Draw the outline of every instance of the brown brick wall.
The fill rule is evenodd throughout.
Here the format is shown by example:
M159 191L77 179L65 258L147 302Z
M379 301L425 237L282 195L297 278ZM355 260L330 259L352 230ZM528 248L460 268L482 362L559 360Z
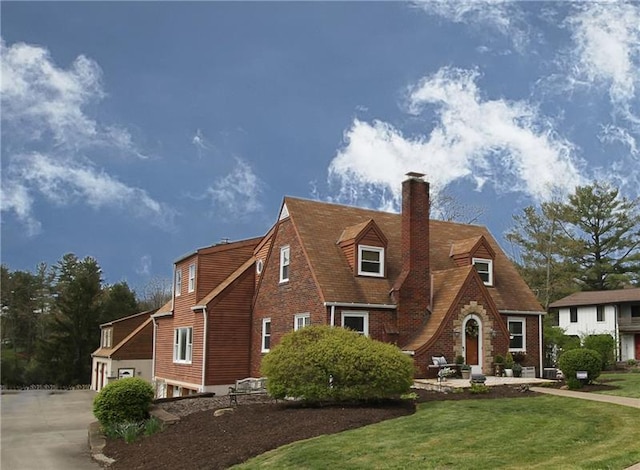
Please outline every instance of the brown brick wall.
M271 317L271 347L275 346L283 335L293 330L294 315L301 313L310 313L311 324L327 324L327 311L324 307L301 246L296 236L290 218L282 221L275 236L272 251L264 268L259 290L255 300L251 334L252 338L251 347L251 376L260 376L260 365L263 354L261 350L262 328L262 319ZM287 245L290 247L289 281L285 283L279 283L280 248Z

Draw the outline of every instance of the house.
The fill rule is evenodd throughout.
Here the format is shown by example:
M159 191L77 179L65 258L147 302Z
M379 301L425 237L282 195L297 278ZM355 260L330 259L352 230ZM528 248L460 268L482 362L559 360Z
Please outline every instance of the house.
M577 292L550 304L550 308L558 308L559 326L564 329L566 335L583 336L594 334L609 334L615 339L617 346L617 360L624 361L631 359L640 360L640 288L629 288L616 290Z
M182 396L197 392L226 393L236 379L252 376L259 377L262 358L286 333L313 324L347 327L380 341L394 343L414 358L418 378L434 373L432 357L444 355L450 362L461 354L467 363L486 374L492 373L494 356L512 351L526 352L524 366L534 367L539 376L542 368L542 307L486 227L449 222L430 220L429 186L418 173L410 173L402 188L402 214L396 214L285 196L276 222L264 237L210 246L181 257L175 263L173 301L153 314L154 336L153 375L158 397Z
M254 253L256 261L256 289L252 313L251 376L259 376L261 359L286 333L311 324L326 324L351 328L374 339L396 344L414 358L417 376L426 376L433 372L432 357L443 355L451 362L460 354L477 370L490 374L495 355L515 351L527 353L524 366L535 367L539 377L542 367L542 317L545 313L533 294L493 237L485 227L429 219L429 186L421 174L409 173L402 187L402 214L396 214L287 197L283 201L278 220Z
M92 367L91 390L99 391L110 382L117 379L127 377L139 377L151 382L152 378L153 333L151 316L156 310L150 310L111 321L100 325L101 331L101 339L100 346L92 355Z
M251 312L255 285L255 263L253 252L263 238L261 237L230 243L222 243L199 249L176 260L174 264L174 285L172 301L157 311L152 317L154 332L154 348L153 377L158 397L184 396L198 392L227 393L229 385L239 378L248 377L250 369Z

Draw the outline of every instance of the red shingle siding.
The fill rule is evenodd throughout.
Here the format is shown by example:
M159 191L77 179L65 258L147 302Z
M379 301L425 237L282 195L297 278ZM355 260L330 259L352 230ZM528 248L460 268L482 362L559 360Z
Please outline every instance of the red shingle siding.
M162 378L166 379L199 384L201 381L202 359L203 327L202 313L195 313L190 310L188 311L175 312L173 317L163 317L157 319L158 328L157 333L155 375ZM191 364L179 364L173 362L174 330L181 327L193 327L192 358Z
M115 354L111 358L119 360L138 359L152 359L153 341L153 325L150 321L146 326L114 353Z
M109 328L113 328L112 347L117 345L133 331L148 319L149 314L142 315L136 315L123 319L114 321L112 327L105 327L105 329Z
M206 368L206 385L219 385L232 383L238 379L250 376L251 305L253 300L254 288L254 269L250 268L233 284L224 293L210 309L209 314L208 354Z
M311 324L327 324L327 314L312 275L302 248L297 238L291 220L287 219L281 222L274 240L272 251L262 273L260 288L257 294L254 306L254 315L252 323L251 362L251 376L260 376L260 365L263 354L261 350L262 330L262 319L271 317L271 347L275 346L280 340L283 335L293 330L295 314L304 313L310 313ZM285 283L279 283L280 256L280 248L288 245L290 249L289 281Z
M257 243L257 240L250 240L246 242L241 242L225 245L220 245L198 251L198 271L196 280L197 284L197 300L198 302L223 281L253 255L253 251Z

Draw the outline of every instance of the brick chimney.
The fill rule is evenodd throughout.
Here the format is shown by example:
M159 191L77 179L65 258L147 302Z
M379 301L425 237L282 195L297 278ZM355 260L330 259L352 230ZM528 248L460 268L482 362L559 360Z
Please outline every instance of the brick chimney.
M407 178L402 184L401 244L403 265L401 273L394 286L392 293L397 303L397 323L399 336L398 341L400 346L406 343L419 330L427 316L430 300L429 227L430 204L429 195L429 184L423 180L423 174L411 172L406 174Z

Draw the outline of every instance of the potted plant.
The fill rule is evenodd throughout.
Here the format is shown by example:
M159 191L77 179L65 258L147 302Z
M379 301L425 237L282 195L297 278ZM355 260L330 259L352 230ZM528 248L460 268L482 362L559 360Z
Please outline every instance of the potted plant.
M512 355L509 351L506 355L505 360L505 364L504 368L505 376L509 377L513 377L513 372L514 360Z
M494 357L495 375L495 376L500 377L503 375L504 365L504 358L502 355L498 354Z
M462 364L461 368L461 372L462 378L463 379L467 380L470 379L471 373L471 366L467 364Z
M516 377L521 377L522 375L522 365L516 362L513 366L513 376Z

